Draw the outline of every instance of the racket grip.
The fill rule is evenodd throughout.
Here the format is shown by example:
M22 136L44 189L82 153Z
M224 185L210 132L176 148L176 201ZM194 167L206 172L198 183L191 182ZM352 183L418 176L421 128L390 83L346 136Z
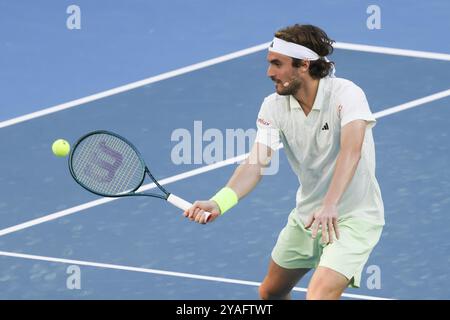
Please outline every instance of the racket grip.
M175 206L184 211L188 210L192 205L193 204L179 197L172 194L171 193L167 199L168 202ZM211 214L212 213L207 212L203 213L206 215L206 220L205 220L207 223Z

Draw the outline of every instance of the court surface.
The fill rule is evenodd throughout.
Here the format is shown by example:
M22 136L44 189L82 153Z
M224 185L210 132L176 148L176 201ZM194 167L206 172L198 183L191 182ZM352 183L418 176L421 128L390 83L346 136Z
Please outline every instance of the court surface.
M122 81L112 65L114 76L100 75L83 64L73 75L66 75L72 87L79 81L75 97L67 84L52 82L45 77L33 87L33 78L19 68L17 72L24 82L10 82L11 89L1 106L0 134L0 299L258 299L257 286L265 275L271 250L294 205L298 184L281 149L279 155L279 171L276 175L266 176L254 191L223 217L206 226L189 223L176 208L158 199L134 198L106 201L86 192L70 178L66 159L53 157L50 144L59 137L72 142L87 132L99 129L111 130L125 136L136 145L154 174L160 180L173 177L166 185L169 191L191 201L210 198L228 180L237 164L212 168L205 162L176 165L170 155L177 142L170 140L174 131L184 129L191 133L194 146L194 127L201 122L202 130L216 129L225 135L226 130L254 129L256 117L263 98L273 92L273 85L266 75L266 50L258 48L229 59L223 55L270 41L273 30L255 30L263 22L256 19L251 23L255 41L240 35L243 39L222 48L238 31L234 29L215 34L221 27L208 20L212 27L200 34L203 39L224 42L197 56L192 48L180 59L150 50L138 57L131 51L126 63L118 61L126 71L128 64L135 73L125 71ZM377 155L377 176L384 200L386 223L382 237L367 263L360 289L347 289L344 299L450 299L450 241L448 235L450 220L450 159L449 126L450 55L425 54L415 57L408 53L391 54L350 49L343 44L330 58L337 64L337 76L352 80L364 89L378 122L373 130ZM17 117L68 101L214 58L223 59L149 80L144 84L117 89L114 94L92 97L71 107L22 121ZM386 11L386 26L369 44L395 46L391 37L398 37L400 28L406 36L414 36L400 24L408 20L406 16L394 23ZM186 44L176 36L181 25L173 24L167 30L154 27L155 38L173 37L172 51ZM435 43L417 47L402 38L398 43L400 48L445 53L450 49ZM336 41L361 40L357 36L363 32L345 24L337 29ZM126 21L133 21L133 15L144 25L144 14L135 9L146 5L137 0L129 11L122 11ZM68 289L67 282L75 265L81 275L79 289ZM365 21L364 5L350 3L353 9L363 8L360 15L337 10L344 17ZM47 65L51 74L58 74L48 60L30 67L29 72L39 74ZM115 46L129 43L125 35L139 26L130 22L120 34ZM310 274L297 285L292 298L303 299ZM87 23L74 40L90 43L89 29L96 27ZM112 48L100 45L91 52L91 64ZM373 269L381 273L380 288L371 287ZM285 23L279 16L276 21L268 20L275 28L292 23L290 13ZM323 19L311 8L318 25L328 24L332 35L332 22ZM239 16L226 11L227 25L235 25ZM165 16L172 19L171 12L158 7L161 27ZM448 4L435 1L429 10L448 9ZM15 32L20 41L11 36L10 47L23 42L26 37ZM53 214L64 216L40 223L36 219ZM148 72L146 78L136 71L141 60ZM6 72L13 74L19 58L12 61ZM79 5L89 18L89 5L80 0ZM205 10L200 0L188 10ZM116 13L111 8L104 11L106 21ZM20 10L20 5L2 4L8 10ZM15 109L11 92L17 95L19 109ZM36 44L30 39L29 50L36 50ZM260 17L269 16L268 8L264 8ZM409 12L417 15L420 8L412 7ZM28 221L32 221L28 228L19 226ZM47 3L49 14L56 9ZM204 140L200 142L204 148L210 143ZM37 61L42 52L31 56ZM177 176L183 173L193 173L189 176ZM52 28L43 22L42 28Z

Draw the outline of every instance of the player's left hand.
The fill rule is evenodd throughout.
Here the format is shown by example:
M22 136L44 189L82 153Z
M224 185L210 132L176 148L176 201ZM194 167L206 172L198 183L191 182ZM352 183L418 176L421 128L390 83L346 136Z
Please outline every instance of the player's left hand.
M306 230L312 227L312 238L315 239L317 235L318 231L321 226L322 229L322 243L327 244L333 243L333 233L337 240L340 237L339 233L337 220L338 216L337 205L323 205L316 211L312 214L308 222L305 226Z

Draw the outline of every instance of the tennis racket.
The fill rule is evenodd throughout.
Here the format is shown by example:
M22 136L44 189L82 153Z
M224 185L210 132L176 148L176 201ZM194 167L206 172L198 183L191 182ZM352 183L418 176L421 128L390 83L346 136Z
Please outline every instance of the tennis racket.
M126 139L115 133L102 130L91 132L81 137L75 144L70 153L69 160L69 169L72 176L77 183L87 190L97 195L107 197L145 196L163 199L167 201L183 211L187 210L193 205L185 200L170 193L163 187L158 182L153 176L142 158L136 147ZM145 175L149 176L163 194L151 193L137 192L144 182ZM205 212L205 222L209 221L210 213Z

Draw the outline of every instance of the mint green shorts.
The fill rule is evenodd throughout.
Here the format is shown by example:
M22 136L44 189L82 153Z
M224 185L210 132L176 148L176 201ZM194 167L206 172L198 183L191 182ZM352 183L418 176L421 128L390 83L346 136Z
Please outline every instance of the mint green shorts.
M311 238L312 231L305 229L303 224L299 219L295 217L296 213L295 208L289 216L287 224L280 233L276 244L272 252L272 258L275 263L284 268L289 269L304 268L311 269L320 266L329 268L344 275L349 281L349 286L356 288L360 287L361 277L362 272L371 252L379 240L383 229L383 224L373 222L353 217L345 218L338 222L340 236L339 240L334 239L333 244L325 245L321 243L321 230L315 240Z

